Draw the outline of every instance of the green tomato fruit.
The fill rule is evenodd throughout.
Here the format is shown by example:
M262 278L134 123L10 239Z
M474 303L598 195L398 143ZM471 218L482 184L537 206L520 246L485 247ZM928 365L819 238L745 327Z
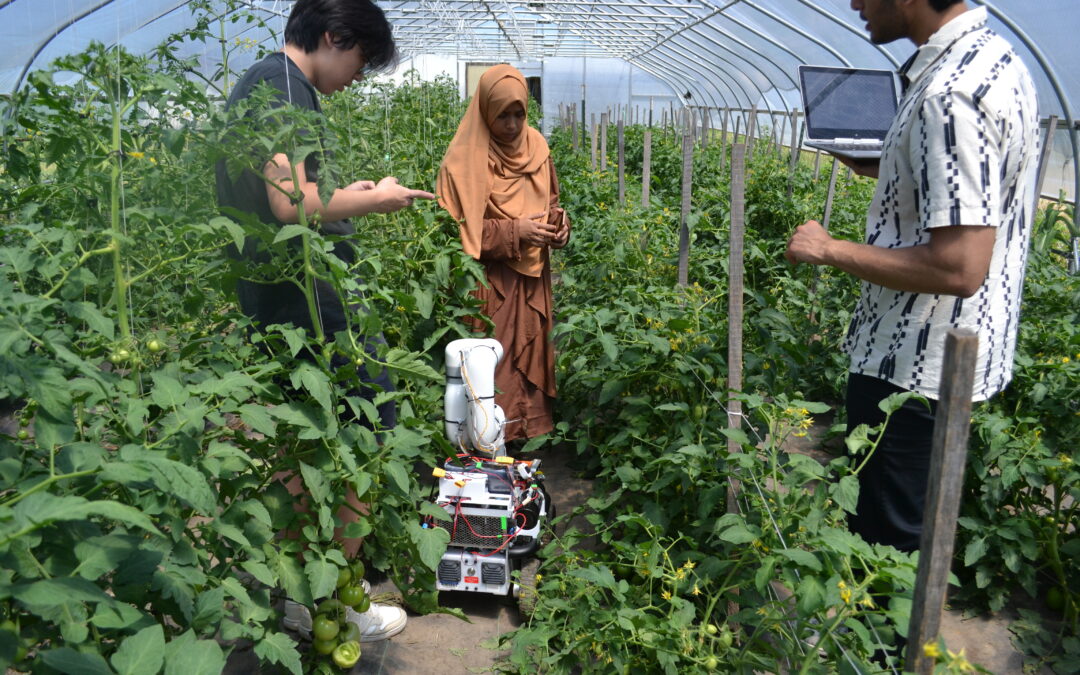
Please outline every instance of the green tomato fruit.
M336 588L340 589L348 585L352 579L352 571L347 567L343 567L338 570L338 574L336 584Z
M321 615L314 620L313 628L313 632L316 639L326 641L335 639L340 631L340 624L335 620Z
M363 598L352 608L358 613L362 614L366 612L370 609L371 601L370 597L365 594Z
M361 654L361 650L359 642L355 641L346 641L338 645L333 652L333 661L339 668L346 669L352 668L358 661Z
M347 585L339 590L339 598L343 604L355 608L363 602L366 598L366 593L362 587L358 585Z
M718 659L714 656L710 656L705 659L704 666L709 671L713 671L718 667L719 663Z
M1061 612L1064 608L1064 595L1060 587L1054 586L1047 590L1044 598L1047 606L1051 609L1057 612Z
M110 362L114 364L120 364L124 363L130 359L131 355L128 350L122 348L114 351L109 357Z
M160 341L156 339L151 339L145 344L148 350L153 353L157 353L162 351L165 349L165 345Z
M733 643L734 638L733 634L729 628L725 627L721 632L718 640L721 646L725 649L730 648Z
M347 622L344 632L340 637L342 643L351 642L360 642L361 636L360 628L358 624L351 622Z
M19 429L16 435L18 440L26 441L29 437L29 432L25 429Z
M364 578L366 571L364 563L359 560L354 560L350 566L354 580L358 581Z
M315 651L320 654L325 655L332 654L338 645L338 640L335 638L324 640L317 639L313 640L312 645Z
M710 623L705 626L706 632L710 635L716 635L718 632L718 627L714 624Z
M334 598L330 598L321 602L316 611L317 615L332 615L336 617L344 611L344 604L339 600Z

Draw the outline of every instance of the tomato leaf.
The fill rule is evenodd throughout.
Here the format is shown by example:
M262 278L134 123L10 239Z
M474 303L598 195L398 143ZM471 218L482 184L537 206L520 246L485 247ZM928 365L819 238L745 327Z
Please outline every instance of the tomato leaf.
M161 625L153 625L145 628L134 635L125 639L111 658L111 662L119 675L152 675L157 673L161 670L163 663L165 642L163 629ZM223 612L223 604L218 609Z

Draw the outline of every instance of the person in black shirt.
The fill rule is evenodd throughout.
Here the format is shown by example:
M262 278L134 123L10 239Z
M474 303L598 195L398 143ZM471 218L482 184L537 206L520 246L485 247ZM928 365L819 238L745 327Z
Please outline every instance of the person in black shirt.
M392 66L397 56L389 24L382 11L369 0L297 0L286 25L284 49L257 62L241 78L229 96L227 108L235 107L264 83L276 90L269 105L322 112L316 92L329 95L363 79L365 72ZM317 152L304 157L290 157L281 149L266 158L261 177L250 170L231 177L223 160L216 166L218 203L223 210L251 214L263 223L282 225L299 222L301 204L308 222L317 219L324 234L348 236L356 231L348 219L373 213L390 213L412 205L415 199L434 199L434 194L401 186L393 176L376 182L360 180L335 190L324 204L317 187L321 159ZM357 311L358 304L343 302L332 285L318 278L313 285L318 308L313 317L302 290L293 282L263 283L241 279L236 287L241 309L258 325L289 324L306 329L311 336L320 332L328 339L347 328L346 311ZM350 613L349 620L360 625L362 642L384 639L398 633L405 625L405 613L397 607L373 604L365 614ZM311 619L306 607L286 601L285 627L310 634ZM254 267L270 261L270 257L250 236L239 254ZM392 428L396 422L396 409L392 400L379 407L382 428ZM356 258L351 242L338 240L333 253L348 264ZM279 477L293 495L304 495L302 479L290 474ZM386 371L372 381L361 368L360 377L385 392L393 389ZM347 558L354 556L359 545L359 541L342 541ZM374 357L381 335L364 343L365 350ZM362 508L351 491L347 498L355 510ZM343 507L340 517L355 516L355 512ZM373 398L373 391L365 389L358 393ZM299 191L303 199L289 198Z

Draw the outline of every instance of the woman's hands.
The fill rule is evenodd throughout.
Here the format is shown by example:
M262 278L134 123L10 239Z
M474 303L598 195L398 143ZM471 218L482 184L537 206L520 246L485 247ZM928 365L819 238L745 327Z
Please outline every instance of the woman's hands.
M522 243L534 246L541 247L550 245L556 233L556 226L541 220L547 215L543 212L531 215L531 216L517 220L518 235Z
M520 240L524 244L540 247L547 246L557 249L562 248L569 242L569 229L566 225L566 219L563 211L558 208L557 213L553 211L551 215L557 216L557 224L550 223L545 220L548 214L541 212L516 221Z

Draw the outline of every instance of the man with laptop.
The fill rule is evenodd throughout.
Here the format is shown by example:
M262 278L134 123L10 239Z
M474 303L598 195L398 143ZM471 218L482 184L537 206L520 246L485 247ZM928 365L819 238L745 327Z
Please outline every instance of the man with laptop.
M912 400L894 414L873 457L860 473L860 499L848 527L868 540L914 552L919 546L945 335L953 327L975 330L979 343L973 400L985 400L1006 386L1011 377L1025 266L1033 216L1038 150L1038 111L1034 84L1024 64L1009 44L987 27L986 8L969 8L964 0L851 0L876 45L907 37L918 49L899 71L903 93L884 138L880 159L836 155L859 174L880 177L866 220L866 243L834 239L818 222L810 220L794 230L785 253L788 262L834 266L864 281L843 347L851 355L846 400L848 428L879 425L885 418L876 403L894 392L915 391L930 400L930 406ZM827 105L833 92L861 83L850 79L811 90L807 104ZM820 128L851 126L859 119L825 116ZM849 106L858 107L862 100L848 100Z

